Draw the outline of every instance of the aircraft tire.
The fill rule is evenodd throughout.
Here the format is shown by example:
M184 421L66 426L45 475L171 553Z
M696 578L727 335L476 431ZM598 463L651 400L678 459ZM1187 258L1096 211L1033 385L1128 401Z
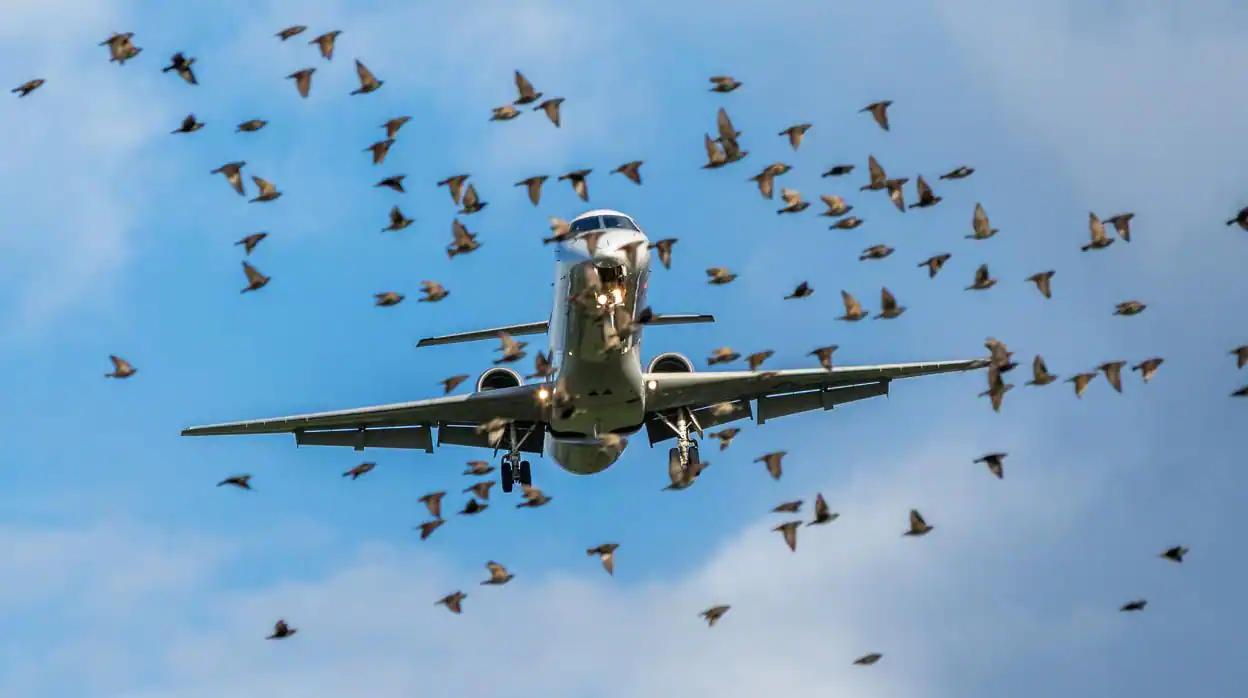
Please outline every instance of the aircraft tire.
M513 476L510 463L505 462L500 467L501 484L503 492L510 493L513 488Z
M529 461L521 461L519 475L519 480L522 485L531 486L532 482L531 475L531 467Z

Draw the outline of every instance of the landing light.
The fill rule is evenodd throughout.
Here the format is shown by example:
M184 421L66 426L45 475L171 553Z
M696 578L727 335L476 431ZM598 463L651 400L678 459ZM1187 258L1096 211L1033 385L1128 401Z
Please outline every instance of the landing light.
M604 305L608 302L609 298L606 294L601 294L597 296L597 301L600 305Z
M648 389L653 390L657 389L657 382L652 380L648 381L647 385Z
M619 287L612 289L611 293L613 297L616 304L619 304L623 302L623 290Z
M538 389L537 394L538 399L543 402L547 400L550 396L550 392L547 388L543 387Z

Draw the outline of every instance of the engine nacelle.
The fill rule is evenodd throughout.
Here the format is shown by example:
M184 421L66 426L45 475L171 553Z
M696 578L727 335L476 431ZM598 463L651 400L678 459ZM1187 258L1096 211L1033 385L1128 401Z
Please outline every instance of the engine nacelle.
M522 386L523 380L520 374L510 368L496 367L483 372L476 383L476 391L482 391Z
M658 355L648 364L647 373L693 373L695 369L693 364L689 358L679 353L671 352Z

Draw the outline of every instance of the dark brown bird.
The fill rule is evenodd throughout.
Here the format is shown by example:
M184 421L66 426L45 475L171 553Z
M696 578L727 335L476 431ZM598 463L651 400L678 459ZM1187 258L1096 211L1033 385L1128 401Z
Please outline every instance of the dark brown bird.
M509 104L492 108L492 113L489 121L509 121L519 116L521 112L513 106Z
M413 118L410 116L398 116L390 119L380 126L386 130L386 137L389 139L394 139L402 127Z
M831 370L833 366L832 358L834 353L839 347L838 345L829 345L817 348L808 354L817 357L822 367L826 370Z
M639 167L645 162L641 160L634 160L619 166L610 172L610 174L621 173L628 179L638 185L642 184Z
M178 128L171 132L171 134L188 133L192 133L204 127L204 123L197 120L194 114L190 113L183 119Z
M810 206L809 202L803 200L799 191L793 189L781 188L781 198L785 202L785 206L777 210L777 214L794 213L801 212Z
M1025 384L1028 385L1043 386L1049 384L1057 380L1058 376L1049 373L1048 369L1042 356L1038 355L1033 360L1033 379Z
M856 298L842 289L841 293L843 304L845 308L845 314L835 319L850 321L858 321L868 316L868 312L863 310Z
M997 280L991 277L987 264L981 264L976 271L974 280L971 286L967 286L965 290L987 290L996 284Z
M1242 369L1246 365L1248 365L1248 345L1242 345L1230 351L1229 354L1236 356L1236 365L1237 369Z
M917 178L917 191L919 199L918 201L910 205L910 208L924 208L934 206L944 199L936 195L921 174Z
M518 97L513 103L517 105L522 105L531 103L536 101L542 96L542 92L536 92L533 86L519 70L514 71L514 80L518 93Z
M897 302L893 294L885 287L881 289L881 310L875 317L875 319L892 319L900 316L906 310L906 306L900 306Z
M454 219L452 223L452 242L447 248L448 258L452 258L457 255L469 253L479 248L481 244L476 239L476 234L470 232L458 219Z
M1138 599L1129 602L1120 607L1120 611L1125 612L1135 612L1144 610L1147 604L1147 600L1143 599Z
M309 43L317 45L321 54L325 60L332 60L336 39L342 32L339 30L333 30L312 39Z
M1002 452L996 452L987 454L974 460L974 463L983 463L987 466L991 473L999 479L1003 479L1003 460L1009 454Z
M449 291L439 282L432 280L422 280L421 287L423 296L419 300L419 302L438 302L449 296Z
M124 33L115 33L99 45L108 47L110 55L110 62L116 62L120 65L124 65L126 61L136 57L143 49L134 45L132 41L134 34L131 32Z
M890 100L884 100L872 103L861 109L860 112L869 112L877 124L885 131L889 131L889 120L887 110L894 103Z
M19 98L25 97L46 83L44 79L32 79L11 90L11 93L17 94Z
M1231 397L1248 397L1248 384L1231 393Z
M402 183L406 175L395 175L384 178L374 185L376 187L386 187L400 193L406 193Z
M719 75L708 78L712 85L710 91L721 93L726 93L731 92L742 86L743 83L728 75Z
M954 180L968 177L975 171L974 168L963 165L954 169L947 173L940 175L939 179L944 180Z
M893 253L894 248L882 244L878 244L864 249L860 255L859 261L884 259Z
M462 197L462 208L457 212L463 215L469 215L478 212L487 206L488 202L481 201L474 185L470 183L466 188Z
M417 501L425 505L430 515L436 519L442 519L442 512L441 504L445 495L445 491L435 491L421 496Z
M755 182L762 196L768 199L772 199L774 194L774 183L775 177L785 174L791 170L791 166L781 162L777 162L768 165L758 174L749 179Z
M921 515L916 509L911 509L909 516L909 529L902 535L909 536L923 536L935 528L927 524Z
M1095 213L1089 212L1089 226L1090 242L1080 248L1084 251L1096 249L1103 249L1113 243L1114 239L1107 236L1103 222L1097 217Z
M383 163L391 147L395 143L394 139L386 139L374 143L364 149L363 152L372 152L372 165L378 165Z
M1161 553L1160 557L1170 560L1177 563L1182 563L1184 558L1189 551L1189 548L1180 545L1169 548Z
M995 365L990 365L987 373L988 383L988 389L979 395L979 397L989 396L993 412L999 412L1001 408L1005 394L1014 387L1013 384L1009 384L1005 383L1001 375L1001 369Z
M793 150L797 151L805 134L813 125L809 123L801 123L788 127L777 135L787 137Z
M392 232L401 230L406 228L412 224L415 220L405 217L399 206L394 205L389 213L389 225L382 229L382 232Z
M1114 315L1131 316L1136 315L1144 311L1147 305L1137 300L1130 300L1116 304Z
M848 205L842 197L835 195L821 195L820 198L825 204L828 209L820 214L821 216L832 217L838 217L844 215L853 209L853 205Z
M909 181L909 178L896 178L885 181L885 185L890 200L899 211L904 213L906 210L904 195L903 185Z
M814 525L821 525L829 523L839 518L839 513L831 512L825 499L821 493L817 493L814 508L814 519L806 524L807 526Z
M471 492L476 498L486 502L489 498L490 491L495 482L492 480L483 480L475 483L461 491L467 493Z
M853 665L868 666L873 665L881 659L883 655L882 654L873 652L865 655L853 661Z
M307 27L303 25L293 25L279 31L276 35L280 40L285 41L293 37L306 31Z
M486 461L469 461L463 475L481 476L486 475L494 471L495 467Z
M252 180L257 186L259 191L257 196L248 202L267 202L275 200L281 196L282 192L278 191L273 183L258 176L252 176Z
M780 503L770 511L773 513L799 513L803 503L803 500L794 500Z
M838 229L847 230L856 228L863 223L862 219L854 216L849 216L839 220L828 228L831 229Z
M378 79L374 75L360 60L356 59L355 64L360 87L350 93L351 95L368 94L380 89L385 82Z
M405 297L404 295L393 291L387 291L374 294L375 301L375 305L379 307L388 307L397 305L403 301Z
M248 235L233 244L240 245L244 246L245 255L250 255L253 249L264 239L268 236L267 232L259 232Z
M228 477L216 484L219 487L227 485L246 490L251 490L250 481L251 475L247 474Z
M266 120L258 119L252 119L240 123L236 128L236 133L241 132L245 132L249 133L258 131L266 126L268 122Z
M615 551L618 549L619 545L615 543L605 543L586 550L587 556L598 556L604 568L613 577Z
M343 473L341 477L351 477L352 480L356 480L361 476L373 470L377 465L373 462L363 462Z
M1114 215L1104 220L1104 223L1113 225L1120 238L1127 242L1130 242L1130 223L1135 214L1130 212Z
M527 355L524 349L528 342L515 340L511 335L501 330L498 334L500 346L495 350L501 352L501 357L494 362L495 364L515 362Z
M884 169L874 157L873 155L869 155L868 161L869 177L869 182L861 187L859 191L876 191L886 189L888 179Z
M805 298L813 295L814 290L807 281L801 281L792 292L784 297L784 299L796 299Z
M972 225L973 231L972 235L965 236L969 239L983 240L992 237L999 231L995 228L992 228L988 217L985 210L981 204L977 202L973 215Z
M548 179L548 175L539 175L529 177L520 181L516 182L514 186L522 186L526 187L528 198L535 207L540 203L541 191L544 182Z
M448 394L470 377L468 374L457 374L448 377L440 381L444 391L444 394Z
M1226 226L1239 225L1243 230L1248 230L1248 207L1244 207L1238 212L1235 217L1226 222Z
M707 437L719 440L719 451L725 451L740 432L739 428L726 428L719 431L707 433Z
M855 165L851 164L839 164L831 167L821 174L822 177L837 177L849 174L855 169Z
M707 268L706 273L709 278L708 283L715 285L722 285L730 283L738 277L738 275L729 271L728 268L720 267Z
M109 378L126 379L138 372L127 360L115 355L110 355L109 358L114 367L113 371L104 375Z
M527 485L522 485L522 494L525 501L517 505L517 508L537 508L545 505L553 499L545 494L541 489Z
M780 480L782 473L782 461L787 452L783 451L778 451L765 454L753 460L754 463L764 463L769 474L775 480Z
M192 65L196 59L186 57L182 52L178 52L172 55L170 65L162 68L162 72L176 71L177 75L189 84L195 85L198 84L196 77L192 69Z
M244 186L241 174L241 168L246 165L245 161L238 161L225 164L218 168L211 171L210 174L222 174L233 189L240 195L244 195Z
M437 182L437 186L446 186L454 203L458 206L461 201L465 182L471 175L466 173L452 176Z
M1074 384L1074 387L1077 398L1081 398L1090 382L1095 378L1097 374L1093 372L1077 373L1066 381Z
M750 371L757 371L767 359L774 355L774 350L764 350L750 354L745 358Z
M558 97L545 100L536 106L533 111L542 110L548 118L557 128L561 126L561 104L565 101L563 97Z
M421 540L425 540L445 522L444 520L439 518L424 522L419 525L420 535Z
M462 611L462 603L467 595L461 591L457 591L438 600L434 605L443 605L451 612L459 615Z
M264 275L245 261L242 262L243 270L249 284L240 292L244 293L259 290L269 283L271 277Z
M582 169L569 172L558 177L558 181L569 181L575 193L584 201L588 201L587 176L593 171L590 169Z
M1143 382L1148 383L1163 363L1164 359L1160 357L1155 357L1147 359L1132 367L1132 371L1140 371Z
M480 583L483 585L501 585L505 584L515 577L502 564L492 561L486 563L486 566L490 574L490 578Z
M555 368L552 361L553 357L553 352L549 353L538 351L535 356L535 372L525 377L528 379L546 378L554 374Z
M718 605L709 608L703 611L698 615L707 621L708 627L712 627L732 608L728 605Z
M1034 283L1041 294L1047 299L1051 298L1051 278L1055 273L1054 269L1034 274L1026 278L1026 281Z
M741 358L741 354L735 351L730 347L725 346L714 349L706 361L708 366L734 362Z
M934 278L944 266L947 261L951 258L951 254L947 253L943 253L931 257L918 264L919 267L927 267L930 278Z
M270 640L287 638L297 633L298 629L289 626L285 620L279 619L274 626L273 634L265 638Z
M786 522L773 528L772 531L781 533L786 544L792 552L795 552L797 541L797 531L803 522L799 520Z
M677 243L679 239L673 238L663 239L650 243L649 248L657 251L659 259L665 269L670 269L671 265L672 251L673 245Z
M1127 362L1119 360L1117 361L1105 362L1098 366L1098 369L1103 372L1107 380L1116 392L1122 393L1121 371Z

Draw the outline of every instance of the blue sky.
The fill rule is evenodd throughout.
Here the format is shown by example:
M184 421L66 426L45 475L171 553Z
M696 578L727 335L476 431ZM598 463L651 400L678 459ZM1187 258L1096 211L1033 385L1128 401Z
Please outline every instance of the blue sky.
M1248 165L1234 144L1248 104L1233 76L1248 70L1248 52L1237 32L1248 11L1227 1L1172 8L1121 2L844 4L496 2L475 9L399 2L136 3L17 0L0 21L0 71L11 86L40 75L49 83L27 99L0 99L0 120L10 137L0 168L0 362L7 441L0 492L1 694L26 696L409 695L415 691L500 695L756 694L824 690L879 696L1104 693L1225 695L1247 678L1235 642L1246 611L1235 518L1248 502L1237 434L1245 406L1226 396L1248 380L1225 352L1248 341L1243 325L1245 234L1222 223L1247 202ZM682 351L701 363L712 348L775 349L774 366L809 366L808 350L834 341L845 364L978 356L985 336L1001 337L1025 363L1037 352L1063 377L1112 359L1167 359L1151 385L1130 374L1122 396L1098 379L1078 401L1067 384L1012 390L1000 415L979 398L981 376L945 376L895 384L889 398L747 428L691 491L665 494L664 452L638 442L605 474L577 478L541 461L533 477L555 500L546 509L517 511L505 497L475 520L454 519L423 544L410 529L424 517L420 494L470 485L459 473L473 451L367 452L379 468L355 483L339 476L362 459L350 450L295 448L290 438L180 439L187 424L406 400L434 394L443 376L486 368L492 345L414 350L418 337L547 317L553 252L539 243L548 216L572 217L586 206L552 180L535 208L513 181L590 166L590 205L630 212L652 237L680 237L672 270L655 270L650 299L658 311L716 313L717 325L649 330L645 352ZM867 223L853 232L829 231L815 212L779 218L746 179L776 159L795 166L782 185L847 197ZM865 176L820 180L828 164L864 161L871 152L895 175L925 174L946 200L934 209L897 214L884 198L856 192ZM485 244L474 254L446 260L453 208L438 178L469 171L489 208L465 220ZM772 505L822 491L841 519L801 537L795 556L770 531ZM490 108L511 99L516 67L545 92L566 97L562 129L531 113L506 124L487 123ZM724 105L751 153L744 164L703 172L701 138ZM248 204L208 170L237 158L285 192L276 203ZM1135 211L1133 242L1083 255L1088 212ZM884 284L910 309L896 322L834 323L843 287L874 311ZM292 23L344 31L331 64L299 38L283 44L270 35ZM245 296L235 240L260 229L270 233L251 258L274 282ZM396 114L413 115L382 167L361 152ZM96 44L114 31L133 31L144 53L119 69ZM197 88L158 71L175 49L197 57ZM358 56L387 84L373 96L349 97ZM984 243L965 240L976 201L1003 232ZM613 579L582 551L607 539L622 543ZM504 589L479 588L486 559L504 561L518 577ZM922 540L900 539L908 508L919 507L937 530ZM881 97L895 100L889 134L855 111ZM789 450L784 479L773 483L752 459L776 448ZM102 380L110 352L128 357L140 371L131 381ZM414 303L422 278L445 282L452 295L439 305ZM997 448L1011 452L1000 483L971 459ZM729 96L708 93L705 77L727 71L746 84ZM417 222L399 235L378 232L395 202ZM983 261L1001 283L983 295L962 291ZM741 272L736 284L708 289L702 269L719 264ZM815 124L796 154L775 132L802 120ZM642 188L606 172L630 159L645 159ZM303 630L287 644L262 641L279 615ZM301 101L285 74L316 66L311 98ZM456 587L469 593L462 617L431 605ZM934 281L913 265L944 250L954 257ZM253 472L255 493L212 487L235 472ZM887 261L858 263L858 251L879 242L898 248ZM734 608L711 632L695 616L716 602ZM1112 317L1113 304L1134 297L1150 304L1139 318ZM934 176L964 162L978 168L970 180L937 184ZM191 136L167 134L189 110L209 125ZM1056 268L1050 302L1022 278ZM1193 549L1181 568L1155 557L1179 542ZM408 176L405 196L371 186L397 172ZM409 293L398 308L372 308L373 292ZM801 279L817 290L801 303L780 300ZM1151 601L1143 615L1118 614L1117 605L1140 596ZM234 134L234 125L252 117L271 121L260 133ZM849 665L868 650L886 655L870 670Z

